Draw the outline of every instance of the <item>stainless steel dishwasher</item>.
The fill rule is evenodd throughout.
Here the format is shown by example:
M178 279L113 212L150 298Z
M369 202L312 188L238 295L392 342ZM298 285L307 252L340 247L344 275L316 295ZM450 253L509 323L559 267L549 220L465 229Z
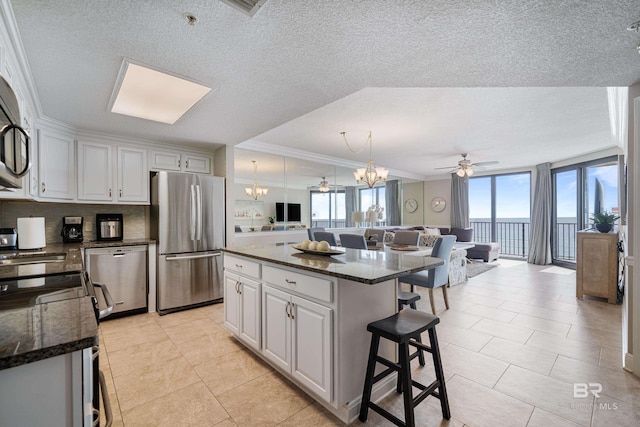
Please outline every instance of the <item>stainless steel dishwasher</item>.
M148 277L147 245L136 245L134 246L125 246L87 249L85 255L86 267L92 282L107 285L112 297L115 302L115 307L112 314L119 313L133 314L147 311Z

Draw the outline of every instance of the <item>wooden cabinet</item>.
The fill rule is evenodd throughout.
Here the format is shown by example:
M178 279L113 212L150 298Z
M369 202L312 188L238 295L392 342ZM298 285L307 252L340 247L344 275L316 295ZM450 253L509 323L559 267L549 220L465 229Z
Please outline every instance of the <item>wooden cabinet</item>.
M584 295L606 298L609 303L615 304L617 296L618 264L618 250L617 246L618 238L618 233L602 233L595 231L579 231L577 235L576 296L581 299Z
M332 309L288 293L265 284L262 293L262 316L263 355L268 359L313 391L324 400L328 402L332 401L332 346L333 338L331 326Z
M127 203L125 202L149 203L149 187L146 150L137 148L118 146L106 143L78 141L78 200L89 201Z
M187 172L193 173L210 174L211 172L211 161L210 157L188 153L184 153L165 151L157 151L153 150L150 154L150 164L152 170L163 170Z
M75 142L72 135L46 129L38 129L38 165L39 187L38 196L43 199L54 199L73 200L76 196L76 176L75 153Z

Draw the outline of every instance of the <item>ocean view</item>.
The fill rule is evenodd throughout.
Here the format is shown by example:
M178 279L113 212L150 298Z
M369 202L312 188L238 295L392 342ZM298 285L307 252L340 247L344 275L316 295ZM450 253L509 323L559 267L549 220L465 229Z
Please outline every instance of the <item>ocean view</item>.
M530 218L498 218L496 221L496 240L501 244L501 253L504 254L527 257L529 246ZM577 217L559 217L554 231L553 229L556 258L567 260L575 260L575 250L577 226ZM491 242L491 218L470 218L470 225L474 230L474 235L473 240L477 242Z

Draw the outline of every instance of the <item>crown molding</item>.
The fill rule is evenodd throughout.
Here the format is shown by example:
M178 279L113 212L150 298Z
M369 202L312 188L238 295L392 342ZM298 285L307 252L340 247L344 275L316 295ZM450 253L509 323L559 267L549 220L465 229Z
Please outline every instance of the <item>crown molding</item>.
M43 117L41 105L28 61L12 7L9 0L1 0L0 5L0 17L5 29L11 49L4 53L8 56L11 52L19 68L15 70L16 74L15 78L20 78L27 92L24 96L29 98L30 102L33 107L36 118Z
M343 159L305 151L269 144L254 140L248 140L234 146L237 148L261 152L312 161L320 163L351 168L358 168L363 167L363 163ZM428 178L426 176L389 168L389 175L397 177L411 179L420 181L424 181Z

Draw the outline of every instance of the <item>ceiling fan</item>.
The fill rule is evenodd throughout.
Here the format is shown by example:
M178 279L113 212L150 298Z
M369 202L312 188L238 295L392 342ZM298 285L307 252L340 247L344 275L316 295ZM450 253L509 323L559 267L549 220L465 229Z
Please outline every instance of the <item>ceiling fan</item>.
M480 162L474 163L467 159L467 153L461 153L462 160L458 161L458 165L456 166L444 167L436 168L436 170L443 169L452 169L452 172L455 172L460 177L468 176L472 176L474 172L473 168L477 166L481 166L479 167L500 163L497 161L492 161Z

